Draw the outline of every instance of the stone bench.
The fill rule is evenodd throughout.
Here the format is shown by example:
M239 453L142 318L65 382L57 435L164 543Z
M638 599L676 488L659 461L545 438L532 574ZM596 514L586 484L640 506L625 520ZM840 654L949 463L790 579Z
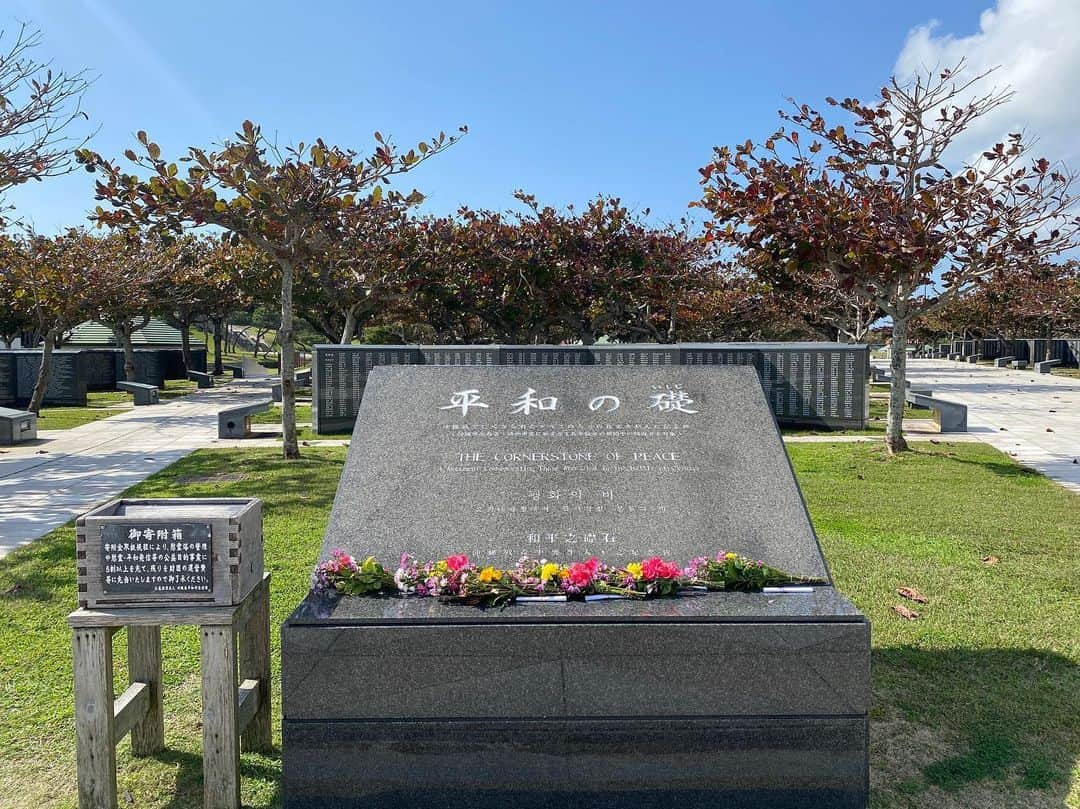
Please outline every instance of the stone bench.
M37 439L37 415L32 412L0 407L0 445L7 446Z
M295 371L295 382L298 387L310 387L312 383L312 373L310 368L300 369Z
M1053 367L1063 364L1060 359L1052 359L1043 361L1035 362L1033 367L1036 372L1042 374L1050 374Z
M1025 360L1012 360L1008 365L1008 367L1013 369L1022 370L1026 369L1028 364Z
M976 364L981 360L982 356L981 354L974 354L967 356L966 361L970 364Z
M934 419L938 424L941 432L967 432L967 407L961 404L938 399L925 393L908 390L905 397L907 402L914 406L932 410L934 414Z
M958 353L950 353L947 358L951 361L958 361L962 359L962 355Z
M134 399L134 405L138 406L159 404L159 390L156 386L137 382L118 381L116 384L117 389L133 393Z
M994 359L994 367L1001 368L1008 367L1010 363L1017 359L1013 356L1005 356Z
M218 413L218 438L245 438L251 436L250 421L252 415L270 410L273 404L272 400L263 400L251 404L234 406L223 410Z
M214 379L212 375L208 373L196 371L187 371L187 379L196 382L198 389L208 389L214 387Z

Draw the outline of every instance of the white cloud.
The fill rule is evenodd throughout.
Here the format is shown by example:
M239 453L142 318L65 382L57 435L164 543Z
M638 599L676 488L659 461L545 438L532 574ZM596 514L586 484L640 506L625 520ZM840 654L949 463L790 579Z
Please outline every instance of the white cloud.
M900 78L921 70L951 67L963 57L972 76L995 67L999 68L977 88L984 92L995 87L1011 87L1016 93L1011 101L976 121L956 143L947 158L952 162L972 159L1011 132L1021 131L1039 140L1032 153L1054 161L1063 161L1074 169L1080 169L1080 0L998 0L996 7L982 12L977 33L959 37L941 30L937 21L931 21L910 31L893 71Z

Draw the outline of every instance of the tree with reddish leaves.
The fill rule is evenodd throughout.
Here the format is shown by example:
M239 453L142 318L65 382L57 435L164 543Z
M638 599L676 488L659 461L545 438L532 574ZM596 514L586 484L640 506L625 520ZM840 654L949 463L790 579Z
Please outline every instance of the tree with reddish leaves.
M407 291L407 270L414 253L415 242L406 198L390 193L377 200L363 199L341 216L335 240L326 249L318 262L299 278L297 289L297 307L308 322L330 342L347 344L378 315L390 310L403 299Z
M130 326L131 319L138 322L149 303L145 291L153 275L153 271L164 259L159 255L154 255L141 244L129 244L126 236L118 234L100 238L77 228L51 238L31 235L13 246L12 283L16 300L34 325L33 331L42 340L42 355L37 378L28 408L38 413L47 390L53 350L64 333L89 317L106 321L121 319ZM129 340L124 342L127 378L131 380L134 369Z
M280 278L280 328L283 443L284 458L299 458L295 413L295 325L293 295L297 278L317 265L339 234L343 220L365 196L376 202L383 196L383 184L450 146L458 139L441 134L402 155L377 132L375 153L363 159L354 151L327 144L322 140L283 149L263 136L261 128L246 120L240 131L214 151L193 147L179 160L190 164L182 176L177 163L163 160L160 147L143 132L136 133L141 153L128 149L124 156L146 176L124 173L118 165L87 149L76 150L77 159L90 171L100 173L96 197L111 206L108 210L99 205L91 218L99 224L128 230L146 228L177 233L185 226L214 225L224 230L234 243L247 242L274 264ZM407 198L415 202L423 197L414 191Z
M976 87L986 74L965 78L963 63L939 74L919 74L907 82L893 78L872 104L853 98L826 101L851 116L850 125L829 122L823 114L802 103L779 115L787 124L762 143L716 148L712 161L702 169L703 196L696 204L713 214L707 233L711 240L738 250L769 278L802 280L828 271L838 285L876 303L893 324L892 378L886 441L890 454L907 449L902 430L908 335L912 321L945 304L998 270L1065 251L1078 243L1079 222L1074 173L1043 158L1031 158L1029 142L1018 132L987 149L978 160L953 172L943 162L947 148L981 116L1010 100L1010 90L979 94Z
M418 221L417 240L409 285L417 313L444 338L519 343L577 341L589 345L604 337L624 342L677 340L685 301L708 286L711 269L702 243L688 233L685 226L651 227L614 198L598 197L580 211L542 206L531 195L516 193L526 210L510 213L462 208L456 216Z
M1015 273L1011 279L1013 290L1009 307L1009 316L1014 320L1025 324L1031 333L1045 340L1044 360L1052 360L1052 342L1055 337L1065 334L1080 334L1080 264L1075 259L1060 263L1034 262Z
M151 315L158 305L160 291L174 271L180 257L177 245L164 243L157 237L123 233L114 233L103 237L93 237L96 242L94 265L91 270L98 292L94 297L90 316L110 328L123 351L125 379L130 382L136 381L136 373L133 335L148 325Z

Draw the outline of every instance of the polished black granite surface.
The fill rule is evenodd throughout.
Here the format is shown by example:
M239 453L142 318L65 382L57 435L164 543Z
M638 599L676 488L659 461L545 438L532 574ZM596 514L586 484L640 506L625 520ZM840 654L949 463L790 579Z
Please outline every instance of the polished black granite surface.
M376 625L448 625L471 624L716 622L866 622L865 618L854 605L832 587L818 585L809 593L768 593L704 592L671 598L644 600L611 600L587 602L533 602L510 605L504 608L481 608L443 604L434 598L366 597L326 597L309 594L285 623L289 626Z
M333 722L284 722L283 792L285 809L341 809L360 806L399 809L456 807L554 809L636 809L640 807L767 809L862 809L868 799L868 726L865 718L766 718L646 719L629 716L614 718L497 721Z

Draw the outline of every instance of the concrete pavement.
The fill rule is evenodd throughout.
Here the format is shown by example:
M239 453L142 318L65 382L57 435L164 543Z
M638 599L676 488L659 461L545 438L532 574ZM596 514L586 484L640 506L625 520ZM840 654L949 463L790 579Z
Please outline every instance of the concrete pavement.
M1080 379L938 360L919 360L908 362L908 379L917 385L932 388L934 396L968 405L968 432L1008 454L1024 465L1033 468L1073 491L1080 493Z
M268 381L249 382L239 380L227 386L194 393L165 404L140 407L71 430L43 431L38 441L2 449L0 463L0 557L64 523L199 448L217 444L217 412L228 406L271 397Z

